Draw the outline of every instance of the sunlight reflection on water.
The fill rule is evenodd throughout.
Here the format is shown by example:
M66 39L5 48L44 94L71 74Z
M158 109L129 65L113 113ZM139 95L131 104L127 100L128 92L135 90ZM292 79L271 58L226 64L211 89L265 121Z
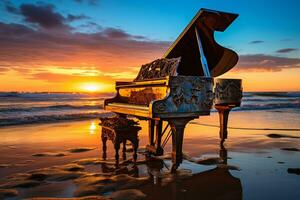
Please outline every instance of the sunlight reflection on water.
M89 133L93 135L94 134L97 132L98 127L95 121L92 121L89 127Z

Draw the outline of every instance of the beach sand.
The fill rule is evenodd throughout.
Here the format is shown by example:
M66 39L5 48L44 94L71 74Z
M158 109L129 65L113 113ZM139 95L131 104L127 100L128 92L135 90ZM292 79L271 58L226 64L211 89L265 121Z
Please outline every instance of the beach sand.
M218 124L218 114L214 112L208 117L202 117L187 125L184 138L184 153L185 157L176 174L169 174L171 163L169 158L171 141L165 146L165 156L146 161L143 152L148 139L146 121L139 121L142 128L139 134L140 148L136 165L131 161L132 153L128 151L126 163L121 161L119 169L115 169L114 162L114 150L111 142L107 142L108 146L106 162L102 158L102 146L100 138L101 129L98 125L99 120L73 121L45 124L10 126L0 128L0 199L20 199L36 197L69 198L73 197L80 198L87 197L97 199L227 199L299 199L300 193L300 178L299 174L300 162L300 131L250 130L229 129L229 136L225 143L224 148L220 147L218 128L200 125L196 123L209 124ZM230 117L229 126L238 127L267 128L299 128L300 122L300 114L291 112L286 113L267 111L249 111L245 112L232 112Z

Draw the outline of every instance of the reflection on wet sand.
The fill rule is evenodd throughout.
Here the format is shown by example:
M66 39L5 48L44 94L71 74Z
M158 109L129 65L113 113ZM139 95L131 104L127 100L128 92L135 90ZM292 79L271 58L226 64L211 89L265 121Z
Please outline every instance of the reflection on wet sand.
M141 191L146 194L146 199L173 199L171 200L187 199L242 199L242 186L240 180L237 178L233 177L227 169L216 168L214 169L197 174L195 174L190 177L181 180L180 178L174 179L168 184L164 185L159 182L153 185L141 188Z
M149 178L149 183L137 188L146 194L146 199L170 199L174 200L187 199L196 199L200 198L207 199L242 199L242 188L241 181L237 178L231 175L230 170L229 172L230 167L226 167L227 165L228 153L222 141L220 142L219 157L220 162L216 168L196 174L192 174L190 170L184 169L180 169L176 174L172 174L167 171L163 170L166 167L165 160L154 157L145 156L145 161L136 162L130 171L126 167L120 169L118 165L115 167L109 166L105 163L100 164L103 172L108 173L122 174L124 173L134 177L140 177L138 165L146 165L147 171ZM210 165L207 161L205 165ZM215 163L211 163L213 166Z
M171 162L169 153L171 149L170 141L165 147L165 157L146 157L142 154L148 141L148 136L146 131L147 125L143 120L140 124L143 128L139 134L140 145L136 164L132 159L120 160L119 167L115 167L114 148L111 142L107 142L107 160L102 159L101 132L101 128L97 125L95 130L92 124L99 121L84 121L55 124L39 125L0 129L0 184L0 188L5 185L6 189L1 191L17 195L11 200L33 197L66 197L98 195L106 196L117 191L135 189L146 194L146 199L193 199L197 198L208 199L240 199L244 197L248 199L285 199L284 196L288 194L290 199L299 199L299 176L297 175L300 161L298 151L286 151L281 148L300 148L298 133L278 132L274 138L266 137L273 132L265 131L230 130L230 134L225 146L219 146L218 129L213 127L205 127L192 124L188 124L184 144L184 161L175 175L169 173ZM275 124L270 121L272 113L261 113L256 112L255 116L261 120L252 122L253 127L261 127L265 124ZM232 116L231 120L235 126L246 126L245 120L249 118L249 114L235 112ZM202 118L203 123L212 123L211 117L218 118L215 112L209 119ZM46 152L45 156L31 156L42 152ZM132 158L132 152L126 151L127 158ZM52 156L64 152L65 156ZM90 134L92 125L93 129L95 134ZM286 184L279 184L283 179ZM72 154L70 150L77 152ZM259 190L264 187L264 191Z
M185 170L179 170L177 174L172 175L170 174L166 174L162 175L160 172L163 167L163 160L160 160L160 163L156 162L147 164L147 167L153 184L141 188L141 191L146 194L146 199L170 199L172 200L189 199L242 199L242 188L241 181L237 178L231 175L228 168L221 167L217 167L213 169L196 174L190 174ZM223 165L227 164L227 150L221 142L220 147L219 155Z

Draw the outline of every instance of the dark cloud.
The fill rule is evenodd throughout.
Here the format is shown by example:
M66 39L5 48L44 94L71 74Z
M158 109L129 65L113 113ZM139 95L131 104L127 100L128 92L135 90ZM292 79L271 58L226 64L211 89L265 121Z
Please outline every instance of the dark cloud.
M264 41L260 40L255 40L248 43L253 44L257 44L264 43Z
M12 40L15 38L19 38L21 39L24 35L29 34L33 34L34 32L35 31L25 25L17 24L9 24L1 23L0 21L0 39L3 40L4 38L7 39ZM3 41L2 41L0 42L5 42Z
M239 60L237 67L234 68L235 71L280 71L284 69L293 68L300 68L300 58L291 58L275 56L262 54L255 54L251 55L240 55Z
M15 7L9 2L8 1L5 5L7 11L11 13L20 15L25 18L24 19L26 22L37 25L40 27L47 29L71 29L71 27L66 23L78 20L90 19L89 18L89 17L85 15L79 15L69 14L65 17L61 14L55 11L55 9L54 5L50 4L39 3L37 4L21 4L19 9Z
M108 28L103 31L103 32L106 36L110 38L121 39L127 39L131 37L131 35L130 35L124 31L120 29L114 28Z
M14 14L20 14L20 12L18 8L17 8L9 2L6 2L5 5L6 12L7 11Z
M54 11L54 7L51 5L42 5L26 4L22 4L20 7L20 11L24 17L26 22L35 23L39 25L44 28L55 28L59 27L60 28L65 26L64 23L65 18L60 14Z
M282 48L284 49L280 49L275 52L277 53L288 53L293 52L299 50L296 48Z
M90 18L84 15L78 15L68 14L67 18L65 19L68 21L74 21L79 20L88 19Z
M91 5L97 5L99 0L74 0L75 2L80 3L85 3L85 2Z
M101 26L94 22L93 22L90 21L85 23L79 26L83 27L94 28L95 28L95 27L99 29L99 30L102 29L102 26Z
M124 30L116 28L107 28L103 30L103 35L104 33L107 37L117 39L130 39L143 40L147 40L147 38L143 36L139 36L131 35L125 32Z

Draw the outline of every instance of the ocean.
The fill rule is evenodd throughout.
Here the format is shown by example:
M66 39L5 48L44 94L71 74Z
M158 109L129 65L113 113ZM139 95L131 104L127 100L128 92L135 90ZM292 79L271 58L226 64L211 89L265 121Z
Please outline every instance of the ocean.
M103 106L103 100L115 94L53 93L17 93L0 93L0 188L16 190L16 197L8 198L13 200L40 197L68 198L76 196L93 195L106 195L120 190L119 185L115 180L124 180L124 177L129 177L130 184L134 179L149 181L135 186L130 185L130 189L135 189L144 193L147 199L173 198L180 199L196 199L200 196L204 199L299 199L300 193L299 186L300 180L298 174L300 159L300 92L245 92L241 107L233 109L230 115L228 127L228 138L224 144L219 141L219 116L213 108L210 116L202 116L192 121L186 126L183 143L184 160L180 166L176 176L170 175L172 144L172 140L167 141L164 147L164 156L154 159L145 160L144 152L149 139L147 122L143 120L138 121L141 128L138 137L139 141L138 162L132 163L132 151L127 153L127 160L121 162L120 168L116 168L114 160L115 152L112 142L107 142L107 160L102 159L103 151L101 140L102 127L98 125L98 117L104 113ZM98 180L108 180L109 190L103 189L107 186ZM168 137L165 133L163 141ZM43 176L37 178L36 173Z
M66 120L71 120L94 119L98 117L105 112L103 109L103 100L113 96L113 94L89 93L40 93L6 92L0 92L0 126L18 125L40 123L51 123ZM242 107L233 109L233 112L253 111L264 110L277 112L300 113L300 92L245 92L243 95ZM216 112L214 109L212 112Z

